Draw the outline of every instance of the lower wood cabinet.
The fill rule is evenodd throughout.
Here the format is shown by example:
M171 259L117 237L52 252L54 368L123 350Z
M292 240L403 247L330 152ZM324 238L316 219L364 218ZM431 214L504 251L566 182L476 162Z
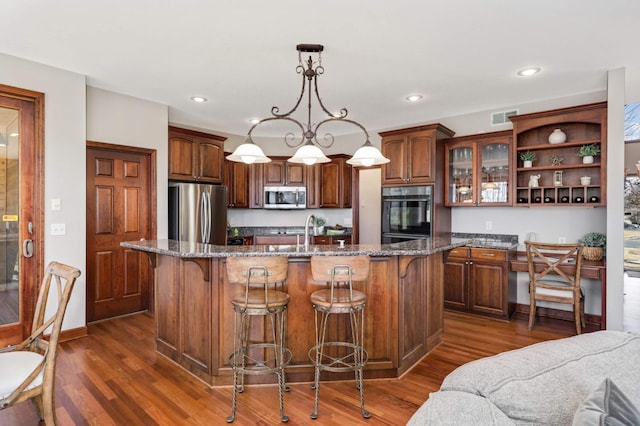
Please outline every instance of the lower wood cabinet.
M226 272L226 258L182 258L153 253L150 257L156 267L155 306L155 331L157 351L170 359L211 386L233 384L233 370L229 363L229 356L233 351L233 329L234 313L230 298L243 288L229 283ZM365 310L364 345L368 353L368 360L364 373L365 379L399 377L410 369L442 340L443 325L442 288L442 252L426 256L372 256L368 281L354 283L354 288L367 294L368 299ZM292 359L287 368L287 380L292 383L313 381L314 369L307 352L314 344L314 311L308 295L325 284L313 281L309 256L303 257L289 256L288 273L285 290L289 296L286 343L292 354ZM249 334L257 341L263 340L268 329L262 319L251 320ZM343 339L349 331L344 321L337 321L329 326L328 339ZM246 383L275 383L275 375L247 376ZM353 379L353 372L336 372L331 375L332 380Z
M320 245L338 245L341 240L348 245L352 243L351 235L318 235L313 237L313 244Z
M517 297L516 290L517 282L515 273L509 271L509 259L515 257L515 250L508 250L460 247L450 251L444 266L444 308L509 319L515 311Z

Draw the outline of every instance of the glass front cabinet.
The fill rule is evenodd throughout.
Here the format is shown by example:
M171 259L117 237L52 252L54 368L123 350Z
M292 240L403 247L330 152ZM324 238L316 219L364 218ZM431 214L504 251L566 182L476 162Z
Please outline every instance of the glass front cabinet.
M449 206L503 206L512 204L509 189L510 162L512 145L512 131L505 131L479 135L473 135L450 139L446 141L445 162L447 166L446 180L445 184L447 189L445 204Z

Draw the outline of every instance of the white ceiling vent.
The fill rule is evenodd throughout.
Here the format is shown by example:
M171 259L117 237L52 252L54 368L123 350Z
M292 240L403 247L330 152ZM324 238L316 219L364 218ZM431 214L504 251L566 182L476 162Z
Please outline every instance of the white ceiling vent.
M518 114L519 111L516 109L512 110L492 113L491 116L491 125L499 125L507 123L511 123L509 119L509 117L513 116Z

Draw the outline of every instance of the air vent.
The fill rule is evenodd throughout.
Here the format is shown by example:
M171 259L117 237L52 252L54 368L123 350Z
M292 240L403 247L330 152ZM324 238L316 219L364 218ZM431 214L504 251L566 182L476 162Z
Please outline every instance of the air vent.
M492 113L491 116L491 125L499 125L507 123L510 123L509 117L517 115L519 111L516 109L512 110Z

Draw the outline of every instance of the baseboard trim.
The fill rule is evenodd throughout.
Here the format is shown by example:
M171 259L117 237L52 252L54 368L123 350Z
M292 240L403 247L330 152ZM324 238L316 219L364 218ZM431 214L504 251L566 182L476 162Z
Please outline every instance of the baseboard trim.
M61 331L59 342L64 342L81 338L88 337L88 328L85 326L82 327L66 330Z
M574 319L572 311L568 311L545 307L538 306L536 310L536 315L542 317L564 320L573 322ZM592 314L585 314L585 322L590 325L595 325L600 327L601 321L601 316ZM516 312L524 314L528 316L530 311L530 305L526 304L516 304Z

